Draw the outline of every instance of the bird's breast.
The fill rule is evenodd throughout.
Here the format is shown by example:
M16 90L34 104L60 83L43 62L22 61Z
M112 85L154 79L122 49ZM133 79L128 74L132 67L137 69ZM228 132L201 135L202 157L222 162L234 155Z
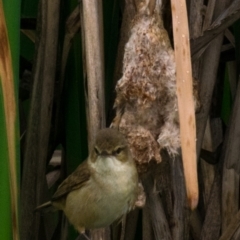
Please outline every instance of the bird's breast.
M67 196L66 203L66 209L65 213L76 228L82 227L90 229L95 228L99 228L107 226L119 218L124 214L128 212L135 202L137 195L138 181L136 168L127 162L123 163L113 158L109 158L102 164L96 161L93 166L89 165L92 169L92 176L86 185L80 189L73 191Z

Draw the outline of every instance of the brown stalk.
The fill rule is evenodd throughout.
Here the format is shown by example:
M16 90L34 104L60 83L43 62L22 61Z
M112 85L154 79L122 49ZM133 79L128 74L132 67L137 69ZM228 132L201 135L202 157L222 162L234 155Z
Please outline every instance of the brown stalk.
M167 221L162 203L158 193L154 191L154 177L150 174L145 177L143 177L143 185L146 192L146 206L145 206L148 210L151 221L151 225L153 229L155 239L162 239L171 240L172 238L170 232L169 226Z
M237 174L240 174L240 164L238 160L239 154L239 143L240 139L238 138L239 136L239 126L238 124L240 120L240 113L239 109L240 101L240 85L238 84L235 98L234 103L234 104L229 122L228 130L226 138L226 149L224 155L224 159L225 157L226 161L224 161L226 169L234 169Z
M171 2L173 21L173 29L175 52L176 67L177 89L178 106L179 110L180 128L180 133L184 171L187 193L188 200L190 208L193 209L197 206L198 202L198 187L197 172L196 149L196 138L195 115L192 87L192 71L190 55L189 36L188 24L187 17L186 5L185 1L173 0Z
M202 27L203 17L201 11L203 7L203 0L200 1L196 0L192 0L191 2L190 0L189 20L189 24L190 38L194 38L199 37L202 33ZM194 79L198 80L199 78L199 68L200 62L199 60L192 63L192 70Z
M104 86L104 68L103 45L103 30L102 7L102 0L82 0L83 19L84 43L85 48L84 51L86 55L86 64L87 84L87 88L88 118L88 138L89 150L92 145L96 135L97 131L105 126L105 109ZM109 239L109 227L104 229L94 230L91 231L91 240L105 239Z
M223 35L222 33L219 37L214 40L213 41L209 46L207 50L204 54L202 60L203 63L200 72L201 70L199 85L199 92L202 108L201 106L201 110L197 115L197 147L198 157L200 152L206 125L210 109L212 98L213 89L216 81L217 72L220 55L220 50L222 45Z
M68 57L70 49L72 45L72 40L77 32L79 31L80 27L80 13L78 5L72 12L70 16L68 18L66 22L65 28L66 32L64 38L63 49L61 65L60 84L61 84L60 91L61 93L63 85L63 81L65 74L65 70Z
M122 76L122 69L123 65L124 49L125 45L127 42L129 38L131 23L132 20L135 15L136 11L134 4L134 0L125 0L125 7L123 13L123 19L121 27L121 33L119 42L118 47L117 55L116 59L117 59L115 66L114 78L113 79L114 85Z
M197 115L197 152L199 157L199 155L202 144L204 134L208 117L212 100L212 96L213 90L216 80L217 73L219 62L222 43L223 37L223 33L222 33L210 43L207 49L202 57L202 65L200 70L199 89L199 95L201 103L201 111ZM215 6L214 17L218 16L224 9L228 2L223 0L217 2L217 9Z
M227 28L233 24L236 20L240 18L240 0L235 0L213 23L211 25L204 33L203 36L198 37L197 39L193 39L191 42L191 50L192 58L195 59L199 51L207 45ZM218 0L216 3L219 4Z
M239 151L240 141L239 137L240 133L239 125L240 119L240 84L238 84L236 95L231 117L229 123L229 128L226 135L224 144L222 157L224 162L223 166L222 187L222 230L225 231L231 221L232 217L239 209L239 175L240 171L239 156Z
M150 214L149 211L150 209L145 206L142 211L142 240L147 240L154 239L154 235L152 227Z
M88 128L88 136L89 148L92 145L97 131L105 126L105 112L104 89L104 70L103 47L103 40L102 5L102 1L96 0L83 0L83 16L84 40L86 56L86 62L88 89L88 104L89 112L88 121L89 119Z
M176 239L189 239L189 208L187 208L186 190L184 182L183 166L182 165L181 157L175 158L177 159L169 158L169 159L171 167L172 189L173 193L173 208L172 225L173 225L171 230L172 234L172 238L175 240Z
M61 130L62 116L61 118L62 110L62 104L61 98L62 100L63 94L62 96L66 68L69 52L71 48L72 44L72 41L77 32L79 31L80 27L80 13L78 5L72 12L68 18L65 25L65 32L63 44L62 54L61 58L60 73L59 82L58 86L55 91L55 99L56 105L55 116L53 116L54 121L55 121L53 125L54 125L55 130L54 131L55 135L54 138L55 142L58 137L59 131L60 128ZM53 147L55 148L55 144Z
M202 223L200 214L198 210L196 209L191 213L190 220L190 228L191 234L194 240L200 240L201 231L202 229Z
M203 6L204 1L202 0L191 0L190 3L189 20L189 29L191 38L196 38L200 36L202 32L202 12L201 12L204 5Z
M223 33L222 33L210 43L207 49L204 53L202 57L202 65L200 71L201 74L199 84L200 93L199 93L202 106L200 111L197 115L197 147L198 157L202 146L203 138L207 122L209 115L212 98L213 91L216 80L219 63L221 49L223 37ZM218 239L221 225L221 218L220 193L221 189L220 182L220 174L218 169L216 168L214 181L211 187L211 191L210 196L205 203L207 205L203 207L206 209L205 217L202 230L201 239ZM217 3L214 10L213 19L220 15L225 8L228 3L224 0ZM203 174L201 178L204 178L204 174ZM208 182L211 184L211 180Z
M221 209L220 202L221 181L221 177L219 169L218 168L215 172L215 178L213 183L211 192L210 197L205 215L205 219L204 221L200 239L203 240L209 240L218 239L220 235L221 222L220 207Z
M236 94L237 84L237 81L238 83L236 74L237 70L237 66L236 61L232 61L227 63L227 67L229 75L229 80L231 92L232 98L233 100Z
M218 61L220 56L220 52L222 40L222 34L218 39L214 40L214 41L206 52L203 57L203 63L201 79L200 84L200 94L202 102L202 107L201 111L198 115L197 127L198 131L198 153L200 150L203 136L210 108L213 88L215 83L218 65ZM213 184L210 175L213 175L213 168L207 164L205 168L206 163L202 163L202 171L201 178L205 185L204 200L206 212L205 219L202 230L201 239L217 239L219 235L221 221L220 208L220 176L219 170L215 170L216 179ZM211 188L211 193L208 198L209 188ZM209 64L211 64L211 69L209 68ZM203 177L207 174L207 178Z
M140 210L139 209L135 209L135 210L129 213L126 217L125 232L123 237L125 237L122 239L127 240L134 240L135 238L135 236L137 228L137 224Z
M224 231L219 239L220 240L227 240L232 239L232 237L237 230L238 228L239 230L240 224L240 211L239 211L233 216L232 216L231 220L225 231Z
M33 89L28 124L24 157L24 163L22 183L21 194L21 208L22 212L21 219L21 238L26 240L35 239L39 239L40 219L40 213L34 213L34 209L39 205L45 201L44 194L46 183L45 171L48 154L48 148L51 124L53 96L56 68L57 51L60 2L59 0L48 1L43 0L40 3L38 23L38 28L39 34L37 44L37 53L35 59L33 74Z
M82 59L83 77L84 91L85 103L86 119L87 129L89 129L89 107L88 96L87 79L87 74L86 57L86 49L85 45L86 45L84 40L85 38L85 33L84 29L85 28L81 27L81 32L82 42L81 40L82 46ZM81 25L84 26L83 8L83 5L81 1L79 5L80 17L80 21Z
M216 0L209 0L208 3L205 15L202 30L203 28L203 31L207 30L210 26L211 25L214 11L215 5ZM194 40L194 37L193 38Z
M36 35L34 30L21 29L21 33L22 33L28 37L30 41L31 40L34 44L36 41Z
M212 186L214 178L215 170L215 166L207 163L206 161L202 160L201 159L200 166L201 182L203 189L202 188L203 198L204 210L206 210L205 208L207 207L209 200Z
M240 238L240 226L236 231L232 238L230 239L233 240L239 240Z

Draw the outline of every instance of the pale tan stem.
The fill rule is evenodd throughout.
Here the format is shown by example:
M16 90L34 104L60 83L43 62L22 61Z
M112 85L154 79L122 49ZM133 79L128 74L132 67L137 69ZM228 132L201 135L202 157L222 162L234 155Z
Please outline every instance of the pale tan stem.
M102 0L83 0L82 3L83 16L82 23L83 21L84 40L86 63L87 87L88 88L87 95L87 101L88 105L87 109L88 117L87 115L88 125L88 145L90 150L96 135L97 131L105 126L105 112L104 79L104 69L103 46L103 28L102 5ZM91 230L91 239L94 240L101 239L105 240L109 238L108 228L103 229L95 230Z
M185 179L186 185L187 195L189 203L191 209L193 209L197 206L198 202L198 189L197 172L196 149L196 135L195 116L193 96L192 87L192 73L190 53L188 21L187 18L186 4L185 0L171 0L172 15L173 23L174 45L175 49L176 67L177 89L178 106L179 110L180 128L180 134L182 151L182 155Z
M104 70L103 47L103 30L102 7L102 0L82 0L83 8L83 17L84 39L86 58L86 67L88 87L88 106L89 112L88 121L88 138L89 146L90 148L95 137L97 130L105 126L105 112L104 89Z

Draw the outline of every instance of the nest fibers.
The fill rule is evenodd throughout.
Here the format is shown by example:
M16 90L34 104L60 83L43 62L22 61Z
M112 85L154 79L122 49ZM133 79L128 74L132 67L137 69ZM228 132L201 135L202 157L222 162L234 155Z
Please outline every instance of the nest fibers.
M163 22L159 10L159 6L150 6L150 1L142 1L138 6L137 13L132 23L130 38L125 46L123 65L123 77L117 82L116 89L117 96L115 101L116 115L112 125L119 128L119 131L123 133L127 138L134 158L138 166L145 166L150 160L161 161L160 150L165 148L171 156L175 156L178 152L180 145L179 123L176 90L176 72L174 56L174 52L171 46L168 35L163 26Z

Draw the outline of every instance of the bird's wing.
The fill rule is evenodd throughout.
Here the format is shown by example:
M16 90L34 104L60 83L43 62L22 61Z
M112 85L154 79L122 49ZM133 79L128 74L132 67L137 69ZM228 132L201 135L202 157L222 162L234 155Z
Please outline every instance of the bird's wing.
M62 182L55 193L52 198L52 201L58 200L60 198L64 196L73 190L75 190L81 188L90 178L90 171L88 167L87 161L86 160L81 164L79 165L77 169Z

